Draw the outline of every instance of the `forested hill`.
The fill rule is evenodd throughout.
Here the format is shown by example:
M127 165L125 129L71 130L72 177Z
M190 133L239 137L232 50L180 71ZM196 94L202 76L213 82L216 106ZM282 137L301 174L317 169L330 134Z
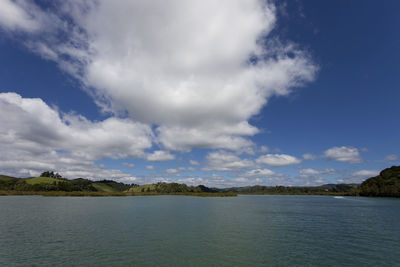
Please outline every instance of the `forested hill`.
M360 195L365 196L369 196L392 197L400 197L400 166L393 166L390 168L388 168L382 171L378 176L370 178L364 181L360 186Z
M394 166L384 170L378 176L367 179L361 185L353 184L331 184L313 187L295 187L273 186L259 186L261 185L243 187L219 189L217 188L209 188L203 185L193 186L189 186L185 184L171 183L160 183L147 185L125 184L110 180L96 181L80 178L71 180L61 177L58 173L50 172L43 172L40 177L26 178L16 178L8 176L0 175L0 194L26 194L38 192L53 192L46 195L57 195L56 192L82 192L76 195L146 195L169 194L181 194L209 196L233 196L239 194L276 194L299 195L322 195L369 196L400 197L400 166ZM72 195L63 193L60 195Z
M220 193L216 190L207 187L202 185L194 186L187 186L186 184L170 183L160 183L148 185L126 184L110 180L93 181L88 179L81 178L73 179L67 179L56 173L48 171L42 173L39 177L21 178L9 177L11 176L0 175L0 195L15 194L32 194L59 195L92 195L96 196L101 195L146 195L169 194L189 194L194 195L199 194L203 196L213 195L218 196L234 196L237 194L224 193ZM76 192L73 194L65 194L61 192Z
M93 192L116 193L125 191L134 186L116 182L111 180L93 181L83 178L79 178L71 180L63 178L59 175L46 172L39 177L25 178L16 178L8 176L0 175L0 190L5 191L34 192L47 192L52 191L71 192L75 191L84 192Z
M291 195L339 195L354 196L358 195L358 184L325 184L327 185L315 186L302 187L282 186L265 186L257 185L253 186L239 187L220 189L223 192L233 192L239 194L268 194Z

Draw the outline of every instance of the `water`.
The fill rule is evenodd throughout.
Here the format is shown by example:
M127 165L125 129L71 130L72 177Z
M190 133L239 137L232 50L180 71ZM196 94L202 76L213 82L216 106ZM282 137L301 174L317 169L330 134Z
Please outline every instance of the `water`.
M0 200L0 266L77 266L127 266L131 265L148 266L160 265L179 266L226 266L239 265L258 266L262 265L275 266L400 266L400 199L368 198L345 197L341 199L327 196L241 196L234 198L208 198L179 196L111 197L97 198L89 197L2 196Z

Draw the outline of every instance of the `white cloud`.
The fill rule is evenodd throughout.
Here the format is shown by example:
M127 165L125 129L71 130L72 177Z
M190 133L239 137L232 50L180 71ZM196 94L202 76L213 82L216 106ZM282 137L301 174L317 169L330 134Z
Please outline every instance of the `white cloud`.
M191 160L189 161L191 165L199 165L200 163L199 162L194 160Z
M111 170L95 164L92 161L83 159L77 159L69 154L60 153L55 151L48 153L37 154L27 151L16 149L10 153L6 152L0 156L0 173L18 177L30 177L37 176L42 172L46 170L53 170L59 172L64 177L72 179L73 178L85 178L95 180L109 179L124 182L134 183L138 179L130 175L118 170ZM5 146L0 145L1 149Z
M318 186L329 183L323 178L318 176L310 175L302 175L300 176L301 180L299 184L299 182L296 182L301 186Z
M329 159L341 162L357 163L361 163L362 159L359 152L357 148L351 147L341 146L343 147L333 147L329 149L324 152L324 156Z
M378 175L379 173L379 171L375 170L359 170L359 171L352 173L350 177L342 178L337 180L338 183L355 184L359 184L361 183L368 178L370 178Z
M375 170L362 170L355 172L351 175L354 176L368 178L375 176L377 176L379 173L379 171Z
M86 169L90 169L99 177L110 174L104 170L99 171L99 167L94 166L94 161L107 158L144 157L144 150L152 147L152 136L151 129L146 125L122 119L112 118L97 122L92 122L81 116L70 114L61 114L56 110L51 108L40 99L34 98L23 98L19 95L14 93L0 93L0 152L0 168L7 173L18 174L21 169L26 169L25 173L36 173L49 169L56 170L74 176ZM74 167L80 167L76 171ZM71 172L66 171L71 168Z
M285 166L295 164L297 164L301 162L301 160L293 156L285 154L268 154L261 156L255 161L258 163L267 164L265 165L274 166Z
M134 168L135 166L135 164L126 162L121 163L124 164L122 165L130 168Z
M398 156L394 154L390 154L390 155L385 156L384 161L394 161L398 160Z
M166 161L175 159L175 156L167 151L166 151L159 150L155 151L151 154L147 155L147 160L150 161Z
M30 5L28 1L21 1L21 0L17 2L8 0L0 0L0 26L8 30L18 30L32 32L38 30L41 26L39 22L39 18L34 16L35 13L40 15L39 10L37 10L34 5ZM29 12L29 8L33 8L35 12Z
M269 152L269 148L268 147L263 145L263 147L262 145L260 149L261 153L265 153Z
M272 171L268 169L253 169L243 174L243 177L250 178L262 178L269 177L274 175L276 174Z
M355 183L353 184L358 184L362 183L365 179L376 176L379 174L379 171L375 170L359 170L359 171L352 173L350 177L342 178L337 180L338 183L343 183L350 184Z
M172 169L168 169L167 168L166 173L170 174L174 174L178 173L178 170L176 169L174 169L170 168Z
M218 151L214 152L210 152L206 157L207 162L207 166L203 170L228 171L238 170L251 167L255 164L250 160L248 159L242 159L236 155L230 152L222 151Z
M336 173L336 170L334 169L326 169L320 170L309 168L305 169L300 170L300 174L305 175L315 175L328 174L332 174Z
M303 154L302 156L304 160L314 160L318 157L314 155L309 153L305 153L307 154Z
M2 126L0 130L0 142L11 146L11 150L16 148L40 152L55 149L69 151L71 154L93 160L96 160L107 157L111 158L136 157L143 157L145 149L151 148L152 144L152 136L151 129L146 125L122 119L111 118L98 122L91 122L84 117L72 114L59 114L56 110L51 108L40 99L34 98L23 98L19 95L14 93L0 93L0 123Z
M276 22L275 8L273 4L255 0L243 1L239 0L153 1L125 1L121 0L75 1L57 2L59 8L43 11L32 3L27 9L27 1L14 2L2 0L2 4L17 10L17 19L5 18L4 12L0 24L9 31L18 28L28 30L29 25L36 25L27 42L28 47L45 58L56 61L60 67L81 81L90 92L97 104L105 110L118 114L127 112L133 120L149 125L155 125L158 142L166 149L186 151L194 147L203 148L226 149L251 152L254 145L248 138L258 133L258 129L247 122L251 117L258 114L269 98L275 95L288 95L293 87L301 86L314 79L317 68L306 53L291 43L286 44L269 35Z
M147 165L146 168L148 170L154 170L155 169L154 166L151 165Z
M161 126L157 128L158 138L161 143L168 149L172 150L189 151L192 147L218 149L222 148L247 152L251 152L254 145L251 141L240 136L239 135L251 136L257 133L258 131L255 127L251 126L246 122L235 125L234 127L228 125L224 127L223 124L210 125L192 128L177 126L172 127L168 126Z

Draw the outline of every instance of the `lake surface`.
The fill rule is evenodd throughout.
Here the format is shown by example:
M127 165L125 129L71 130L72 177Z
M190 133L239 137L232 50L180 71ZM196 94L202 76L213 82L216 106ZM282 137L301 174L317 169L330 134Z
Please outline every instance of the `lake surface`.
M239 265L258 266L262 265L277 266L400 266L400 199L351 197L337 198L329 196L241 196L230 198L210 198L179 196L106 197L51 197L29 196L1 196L0 201L0 266L64 265L69 266L125 266L129 265L152 266L156 265L175 266L226 266Z

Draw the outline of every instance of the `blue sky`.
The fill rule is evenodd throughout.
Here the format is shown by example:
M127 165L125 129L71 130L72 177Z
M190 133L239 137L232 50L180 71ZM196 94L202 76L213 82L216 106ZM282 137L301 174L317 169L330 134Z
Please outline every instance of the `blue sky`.
M399 163L400 150L399 99L400 70L398 1L366 1L362 3L343 1L202 1L187 3L176 1L153 1L149 3L118 1L21 1L0 0L0 159L0 172L21 177L34 176L45 170L54 170L69 178L113 179L118 181L141 184L162 181L174 181L220 187L260 184L267 185L316 185L328 183L358 183L383 169Z

